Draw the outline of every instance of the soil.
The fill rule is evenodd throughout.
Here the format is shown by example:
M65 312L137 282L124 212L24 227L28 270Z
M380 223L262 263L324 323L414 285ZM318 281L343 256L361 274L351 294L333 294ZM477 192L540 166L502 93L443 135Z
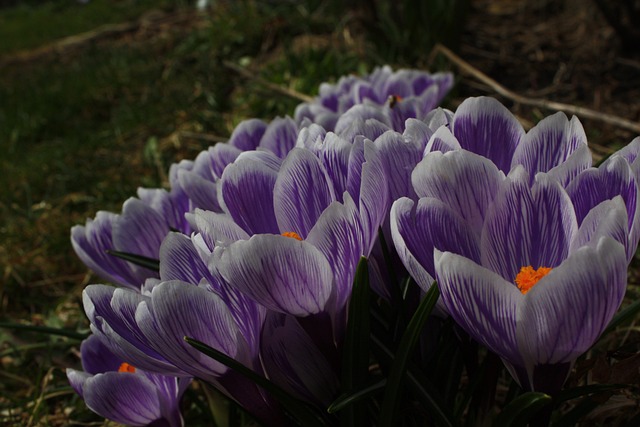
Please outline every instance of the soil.
M634 49L624 45L621 37L607 21L594 0L474 0L472 4L458 54L474 66L507 88L521 95L580 106L639 122L640 118L640 44ZM629 142L637 135L630 131L596 121L580 119L592 144L617 148ZM466 96L491 93L491 88L480 86L476 81L464 78L460 82L460 94ZM550 115L553 111L536 111L524 106L512 104L511 109L517 114L530 120Z

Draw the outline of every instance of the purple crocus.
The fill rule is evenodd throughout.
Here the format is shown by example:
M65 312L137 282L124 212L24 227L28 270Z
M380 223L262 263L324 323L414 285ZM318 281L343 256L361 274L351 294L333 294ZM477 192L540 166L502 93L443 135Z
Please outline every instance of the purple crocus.
M576 358L589 349L605 328L622 301L626 286L626 269L637 244L637 207L636 160L639 144L616 155L596 170L583 157L583 131L575 118L570 121L558 114L546 119L525 135L504 108L487 99L473 99L462 104L453 117L451 128L441 127L432 136L425 157L413 171L412 182L419 199L400 198L392 206L391 221L394 242L405 266L425 291L436 277L442 296L442 307L472 337L500 356L516 380L526 389L553 392L561 388Z
M81 352L83 371L67 369L67 376L73 388L84 400L90 409L101 416L116 422L132 426L179 427L184 425L179 406L180 400L192 378L179 378L151 373L135 368L112 353L97 337L92 335L81 344Z
M317 123L330 131L334 130L341 115L355 105L366 104L386 107L393 129L403 132L406 119L411 118L423 119L428 112L437 107L453 84L453 76L449 73L438 73L432 74L416 70L401 69L394 72L389 66L374 69L371 74L362 77L354 76L347 76L340 78L336 84L323 83L320 87L320 94L313 102L300 104L296 109L295 120L299 123Z

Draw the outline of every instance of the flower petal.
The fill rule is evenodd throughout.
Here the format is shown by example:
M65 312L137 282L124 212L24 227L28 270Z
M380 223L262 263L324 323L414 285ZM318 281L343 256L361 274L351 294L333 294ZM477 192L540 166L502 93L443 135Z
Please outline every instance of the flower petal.
M411 184L411 174L415 167L421 161L424 148L423 142L409 139L398 133L393 131L388 131L376 140L375 144L385 164L387 171L391 200L395 200L400 197L407 196L412 198L416 197L415 192Z
M352 199L347 196L344 205L334 201L323 213L316 224L310 232L306 241L317 248L329 262L334 276L334 289L336 310L342 309L350 295L357 265L361 256L365 255L364 238L359 219L359 213Z
M432 197L442 201L466 220L474 230L479 233L482 228L487 210L501 185L504 179L504 174L488 159L464 150L455 150L443 154L439 152L428 153L415 169L412 175L412 182L418 197Z
M449 151L460 150L461 148L460 144L454 135L450 131L449 127L445 126L442 126L437 129L429 140L426 146L424 151L425 155L430 152L441 151L439 152L445 153Z
M627 253L632 249L635 253L635 248L628 247L628 232L626 208L622 199L619 195L613 199L604 201L592 209L587 215L582 222L575 237L571 243L569 251L570 254L582 247L587 245L594 246L598 243L601 237L607 236L612 238L625 246Z
M519 164L523 166L529 173L532 180L537 172L546 172L563 163L581 146L587 146L587 137L581 124L575 115L570 122L564 113L560 112L543 119L524 136L513 157L512 168ZM591 159L587 158L588 163L574 165L577 169L573 175L591 166Z
M435 258L435 267L438 284L443 302L448 312L459 325L476 340L486 346L501 357L516 365L523 365L518 351L516 339L516 315L518 304L522 302L523 296L514 284L505 281L502 277L464 257L447 252L443 253L436 251Z
M275 213L280 232L295 232L303 238L305 238L322 213L336 197L333 186L326 171L316 156L309 151L301 148L295 148L287 157L283 163L274 186L273 192Z
M271 167L250 157L240 156L237 161L226 168L220 182L221 197L227 211L237 224L250 234L261 233L278 233L279 231L273 207L273 195L277 174Z
M405 266L412 274L417 273L413 277L423 290L427 290L431 285L435 276L434 259L434 249L442 251L449 251L467 257L477 262L480 258L479 247L479 237L455 211L438 199L428 198L421 198L414 209L414 203L405 197L394 203L391 214L392 220L391 224L392 236L399 254ZM421 268L417 270L414 262L420 263ZM424 269L429 276L425 276L421 269Z
M295 145L298 137L298 128L295 122L289 117L284 118L276 118L270 123L261 139L259 146L272 152L279 158L285 158L287 155Z
M621 244L608 237L602 237L596 247L583 247L575 252L559 266L544 277L528 292L519 308L517 319L518 324L517 333L518 346L523 356L527 370L531 377L534 365L569 363L589 349L604 330L621 303L626 286L626 255Z
M267 124L263 121L258 119L249 119L243 121L236 126L229 140L228 144L238 148L243 151L254 150L258 145L267 128Z
M184 341L185 335L198 340L242 362L247 362L242 352L242 338L238 332L238 328L223 300L214 293L193 285L178 281L162 282L153 289L151 301L139 305L136 314L136 320L140 328L156 351L179 368L197 377L205 379L214 379L228 371L225 366L195 349Z
M514 152L524 134L524 130L516 118L499 102L495 99L487 97L467 98L456 110L452 126L453 133L459 142L462 148L491 159L499 169L506 173L510 170Z
M216 264L222 275L228 283L266 307L273 310L298 316L304 316L322 311L331 293L333 276L331 266L325 257L310 243L278 235L256 235L247 241L240 241L232 244L227 248L217 248L213 255L217 255Z
M506 280L512 282L522 267L531 266L535 269L542 267L557 267L567 256L570 243L577 231L577 223L570 199L559 183L545 174L539 173L532 188L528 185L528 173L519 165L508 177L487 213L481 239L482 264L501 275Z

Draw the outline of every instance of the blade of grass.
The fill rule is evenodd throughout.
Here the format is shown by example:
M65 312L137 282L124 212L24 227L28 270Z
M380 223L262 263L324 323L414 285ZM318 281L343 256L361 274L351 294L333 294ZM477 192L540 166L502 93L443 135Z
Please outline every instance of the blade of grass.
M7 322L0 322L0 328L12 329L17 330L35 332L50 335L57 335L79 340L83 340L89 336L89 333L82 333L75 331L60 328L56 328L44 326L31 325L19 324Z
M370 385L351 393L344 393L331 403L327 409L327 412L332 413L338 412L351 405L381 392L387 384L386 377Z
M197 350L206 355L221 363L250 380L270 393L274 398L280 402L283 406L298 422L300 426L319 427L324 427L328 425L322 415L315 411L304 402L291 395L276 384L223 353L199 341L189 337L184 337L185 341Z
M132 263L139 266L144 267L157 272L159 271L159 260L139 255L119 251L111 250L105 251L109 254Z
M640 311L640 300L636 300L616 314L607 327L603 333L602 336L606 335L612 331L617 327L628 320L635 318Z
M493 425L505 427L526 425L528 421L547 405L551 404L552 400L551 396L544 393L536 392L528 392L519 396L507 405L495 419Z
M389 426L393 425L397 417L396 413L401 399L401 391L404 380L408 362L425 323L434 308L439 296L439 289L434 282L417 309L401 339L400 344L389 374L387 387L384 396L380 413L380 425Z
M342 370L341 379L343 393L349 393L361 387L367 381L369 362L370 319L369 315L370 297L368 266L367 258L362 257L359 262L356 271L351 299L349 304L347 328L342 357ZM343 405L344 410L341 414L341 426L358 426L366 424L366 405ZM352 399L352 403L358 402Z

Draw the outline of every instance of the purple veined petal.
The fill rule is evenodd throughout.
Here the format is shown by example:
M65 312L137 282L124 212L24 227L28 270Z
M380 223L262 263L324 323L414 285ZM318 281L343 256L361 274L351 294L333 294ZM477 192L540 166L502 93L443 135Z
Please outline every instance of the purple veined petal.
M320 125L316 123L312 123L306 127L302 127L299 132L296 144L297 147L303 147L310 150L314 151L318 148L321 147L323 142L327 136L328 132L325 128Z
M109 372L102 374L98 374L86 380L83 389L84 393L83 397L87 405L91 410L104 417L116 422L133 426L146 426L163 418L160 399L157 391L153 383L143 376L131 374L123 374L116 372Z
M567 191L573 202L579 225L590 210L604 200L611 199L620 194L626 205L630 230L634 231L634 223L640 219L637 213L638 207L638 186L634 173L626 159L621 156L613 156L599 168L591 168L579 174L567 187Z
M159 213L139 200L131 197L124 203L122 214L115 219L113 230L113 241L115 250L147 257L153 259L158 259L160 246L164 238L170 230L169 224ZM158 277L156 272L146 268L132 264L131 268L139 279L141 285L147 277Z
M289 117L284 118L276 118L269 124L260 142L259 147L271 151L278 157L284 159L291 150L296 144L298 133L298 128L295 122Z
M607 237L602 237L596 247L583 247L575 252L559 266L552 270L535 285L525 296L518 310L517 321L517 342L528 373L531 379L535 365L550 365L571 362L590 348L604 330L621 303L626 286L626 255L622 245Z
M413 87L408 80L407 77L403 71L409 71L407 70L398 70L397 74L391 76L386 82L380 93L387 96L398 96L403 98L407 98L414 95Z
M218 143L211 147L207 150L208 162L201 167L207 167L209 170L205 178L209 176L214 180L221 177L226 167L227 166L232 163L242 154L242 150L228 143ZM199 170L198 157L196 159L195 173Z
M548 171L548 175L559 181L565 189L576 177L590 166L592 162L592 155L587 145L581 145L569 156L565 162L555 167Z
M175 366L166 360L148 345L145 338L145 344L130 336L126 339L116 332L102 317L98 317L95 324L91 324L91 330L93 334L98 336L119 359L123 360L139 369L164 375L169 375L179 377L190 377L190 375Z
M243 121L236 126L229 140L229 144L243 151L254 150L258 145L267 128L267 124L263 121L258 119L249 119Z
M220 195L228 212L235 222L239 225L249 234L262 233L275 233L279 232L273 205L273 193L278 173L264 163L255 161L251 158L240 156L236 163L229 165L225 170L220 182Z
M153 289L151 301L139 304L136 314L136 322L155 350L177 367L199 378L214 381L227 371L227 367L200 352L184 341L185 336L191 337L208 345L243 363L251 365L244 350L246 345L239 333L238 328L225 303L216 294L190 284L178 281L164 282Z
M524 130L516 118L496 99L487 97L467 98L458 108L455 113L452 125L452 131L462 148L491 159L499 169L507 174L511 168L512 158L516 148L524 134Z
M450 127L453 122L454 114L451 110L445 109L439 107L427 113L423 120L424 123L434 132L439 128L443 126Z
M433 275L428 272L422 264L423 263L427 264L426 257L421 256L425 253L421 251L417 255L422 257L420 260L415 256L408 247L404 239L405 230L413 228L412 218L415 202L407 197L403 197L395 201L392 206L390 213L390 227L392 239L396 250L404 266L421 289L426 292L430 288L434 281Z
M582 222L575 237L572 241L569 250L570 255L583 246L596 246L602 237L606 236L612 238L622 244L626 248L628 257L632 256L635 251L635 247L633 248L628 247L628 233L626 209L624 202L620 196L616 196L614 199L604 201L592 209L587 215Z
M386 103L388 110L388 114L391 124L392 129L399 132L404 132L405 128L405 122L410 119L420 118L422 110L421 99L413 96L401 99L393 98Z
M254 235L247 241L235 242L226 248L216 248L216 264L224 279L232 286L271 310L302 317L323 311L332 291L333 277L331 266L319 250L309 243L292 238L276 235Z
M65 372L68 380L71 386L78 395L83 396L84 394L84 385L87 379L92 377L89 373L76 370L75 369L67 368Z
M263 349L261 353L266 374L273 381L290 392L293 396L300 396L308 402L325 406L332 402L338 391L339 382L336 374L329 363L316 346L313 341L293 317L271 312L267 320L263 334Z
M229 215L216 213L202 210L196 210L194 217L195 225L200 234L207 245L208 249L212 252L216 245L227 245L238 240L248 240L250 235L237 225Z
M333 183L336 196L340 195L347 190L347 185L350 155L352 148L352 144L344 139L330 132L322 139L317 139L314 145L310 150L318 157L322 165Z
M362 164L366 161L365 154L365 138L358 138L353 141L353 145L350 153L348 166L349 164L347 183L347 191L354 200L360 200L360 193L362 181Z
M362 165L361 184L359 194L359 202L358 207L362 224L362 228L364 235L364 255L369 256L373 245L377 239L378 231L384 224L387 217L392 199L389 193L388 173L383 162L383 155L374 143L368 140L364 140L364 149L365 161Z
M522 360L517 346L516 335L516 319L517 309L524 297L514 284L506 281L502 277L464 257L447 252L436 251L434 256L436 275L443 303L451 317L472 337L506 360L513 364L522 366Z
M537 172L546 172L566 162L572 154L582 146L587 147L587 138L583 128L577 117L573 116L570 122L564 113L560 112L543 119L525 135L515 151L511 165L511 169L520 163L529 173L532 181ZM580 157L585 163L571 164L577 169L572 173L566 173L573 176L591 166L591 157Z
M170 233L163 242L160 251L160 277L162 281L178 280L196 285L203 279L207 280L210 283L215 281L208 269L207 265L200 256L190 237L177 233Z
M433 134L434 132L427 124L420 120L414 119L407 119L405 123L405 128L402 135L406 141L420 147L420 151L422 152L426 146L427 143Z
M167 230L172 229L187 233L191 231L187 222L183 214L191 210L191 203L187 195L179 186L168 191L161 189L153 188L155 189L138 188L137 194L142 204L147 206L157 212L166 225ZM127 213L127 206L123 206L123 216L126 217Z
M626 159L629 163L633 165L640 156L640 135L634 139L624 147L618 151L603 163L604 166L610 161L611 157L620 156Z
M482 229L487 210L505 178L503 173L488 159L465 150L456 150L445 153L437 152L428 153L414 170L411 177L413 186L419 197L432 197L441 200L464 218L475 231L479 234Z
M110 371L117 371L121 364L119 358L110 351L108 346L103 343L99 336L95 335L91 335L82 342L80 347L82 367L83 367L84 371L90 374L95 374Z
M88 219L85 226L76 225L71 230L71 242L74 250L84 264L104 279L118 285L138 290L140 285L139 279L131 269L130 263L107 253L107 250L113 249L112 235L113 225L117 215L109 212L99 211L94 219Z
M287 157L283 163L274 186L273 195L273 205L280 232L295 232L304 239L318 219L320 215L336 198L334 187L326 171L316 156L309 151L301 148L295 148Z
M355 135L362 135L372 140L374 140L385 131L391 129L391 124L390 119L383 107L369 104L358 104L351 108L342 115L336 124L335 129L336 134L344 137L350 141Z
M577 222L571 201L559 183L544 173L536 174L536 181L531 188L528 183L528 174L522 166L518 166L510 173L487 213L481 239L482 265L498 273L507 281L513 281L522 267L531 266L535 269L542 267L556 267L567 257L569 246L577 231Z
M461 150L460 144L457 139L453 135L447 126L441 126L435 131L425 147L424 154L425 155L431 152L440 152L445 153L451 151Z
M421 160L424 147L420 141L417 142L393 131L387 131L374 142L386 167L391 201L406 196L415 199L416 194L411 183L411 175L415 167ZM418 127L411 125L415 129Z
M215 212L222 212L222 209L219 204L217 194L217 185L215 182L208 180L197 174L190 171L180 171L178 174L178 183L195 207L203 209L211 210Z
M467 257L476 262L480 260L479 239L474 230L452 209L438 199L428 198L421 198L417 204L407 198L402 198L394 203L391 213L391 228L393 241L403 263L423 290L428 290L432 283L435 276L434 255L434 250L449 251Z
M361 256L368 256L365 252L363 232L360 223L359 213L352 199L347 194L344 204L333 202L322 214L310 232L306 241L317 248L329 262L334 278L333 288L335 305L334 313L342 310L351 294L352 286L355 275L356 268Z
M123 289L118 289L103 285L90 285L83 292L83 300L85 312L91 323L92 332L100 338L104 344L108 346L111 351L122 359L139 368L149 371L172 375L184 375L184 373L170 364L150 347L137 326L134 316L127 317L127 312L131 312L138 303L148 299L136 292Z

